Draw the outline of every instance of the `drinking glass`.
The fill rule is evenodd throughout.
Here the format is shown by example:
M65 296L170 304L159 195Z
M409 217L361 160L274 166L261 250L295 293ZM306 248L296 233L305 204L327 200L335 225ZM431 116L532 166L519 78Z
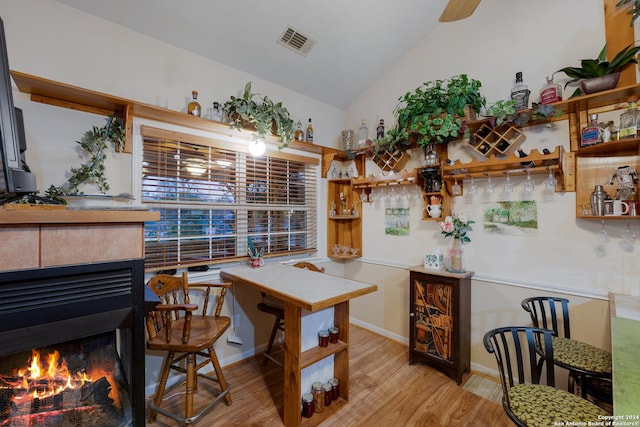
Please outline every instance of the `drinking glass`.
M366 203L368 197L365 191L365 189L362 189L362 191L360 195L360 199L362 203Z
M484 187L485 194L490 194L494 193L495 189L495 184L494 184L490 175L486 175L488 176L487 182L485 184L485 189Z
M550 167L549 170L549 174L546 180L545 181L545 189L548 191L555 192L555 191L557 184L557 180L554 174L551 169Z
M601 225L601 229L598 233L598 239L600 243L607 243L609 240L609 236L606 230L605 226L605 222L606 221L602 220Z
M452 186L452 195L455 196L460 196L462 193L462 189L460 185L459 185L457 181L457 177L454 178L454 183Z
M475 180L473 176L471 176L471 180L469 189L469 193L472 194L477 194L478 190L477 183L476 185Z
M509 172L507 170L506 175L506 181L503 188L504 193L513 193L514 187L513 183L510 178Z
M527 177L524 182L523 187L524 191L529 193L534 191L535 185L534 181L531 178L529 169L527 169Z

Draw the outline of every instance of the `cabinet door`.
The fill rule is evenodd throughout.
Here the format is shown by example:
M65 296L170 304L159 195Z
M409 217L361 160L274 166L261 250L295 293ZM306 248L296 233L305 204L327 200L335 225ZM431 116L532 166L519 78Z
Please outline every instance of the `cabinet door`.
M412 275L411 286L411 308L413 316L411 335L412 335L411 343L413 351L452 362L453 356L452 349L454 345L454 302L455 298L453 285L436 276L420 275Z

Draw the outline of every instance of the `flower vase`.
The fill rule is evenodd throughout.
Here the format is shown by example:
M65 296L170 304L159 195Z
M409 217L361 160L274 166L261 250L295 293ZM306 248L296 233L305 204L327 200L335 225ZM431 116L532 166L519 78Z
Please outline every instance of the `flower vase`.
M451 247L449 251L450 262L447 271L454 273L464 273L465 271L463 268L462 257L463 251L461 248L461 243L460 239L454 239Z

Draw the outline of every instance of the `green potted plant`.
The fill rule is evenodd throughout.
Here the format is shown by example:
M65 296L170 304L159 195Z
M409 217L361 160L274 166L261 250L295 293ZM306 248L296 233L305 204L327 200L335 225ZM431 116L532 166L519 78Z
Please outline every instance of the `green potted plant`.
M231 126L239 130L245 127L254 128L256 132L255 139L260 138L264 139L267 135L274 134L278 136L280 143L279 148L284 148L294 139L295 133L295 125L287 109L283 106L282 102L275 102L266 96L256 94L251 92L251 81L245 85L242 97L238 97L232 96L223 104L222 108L227 117L232 120Z
M512 99L501 99L489 105L485 111L485 116L489 118L490 123L493 128L500 126L504 123L512 122L515 118L517 112L515 106L515 101Z
M572 97L597 92L614 88L617 84L620 72L629 65L637 63L636 56L640 48L629 45L616 54L611 61L607 61L607 43L603 48L596 59L582 59L580 67L564 67L557 72L564 72L567 76L571 78L565 85L566 86L577 83L580 85L574 92Z
M635 21L640 17L640 0L620 0L615 6L618 7L630 6L629 9L628 14L632 15L632 18L630 22L630 26L633 26Z
M473 117L466 118L469 107L476 111L480 110L486 103L485 97L480 93L481 81L469 78L465 73L446 80L435 80L424 83L419 87L405 94L399 98L399 103L394 112L397 118L397 125L399 129L405 129L411 134L415 136L417 144L424 149L435 143L443 143L458 137L466 130L465 122L476 119Z

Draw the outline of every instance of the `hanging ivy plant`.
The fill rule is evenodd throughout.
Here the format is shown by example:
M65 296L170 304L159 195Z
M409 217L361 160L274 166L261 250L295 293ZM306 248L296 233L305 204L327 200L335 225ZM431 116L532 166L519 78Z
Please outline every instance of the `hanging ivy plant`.
M84 184L95 184L101 194L105 194L110 188L105 175L105 167L104 163L107 157L107 151L111 143L116 152L120 152L124 148L125 138L125 131L120 122L114 115L107 117L107 124L102 127L94 127L85 133L80 140L76 142L86 153L87 162L78 167L72 167L70 171L70 176L65 184L58 186L51 185L45 192L46 197L55 200L61 201L60 196L83 194L78 188Z

